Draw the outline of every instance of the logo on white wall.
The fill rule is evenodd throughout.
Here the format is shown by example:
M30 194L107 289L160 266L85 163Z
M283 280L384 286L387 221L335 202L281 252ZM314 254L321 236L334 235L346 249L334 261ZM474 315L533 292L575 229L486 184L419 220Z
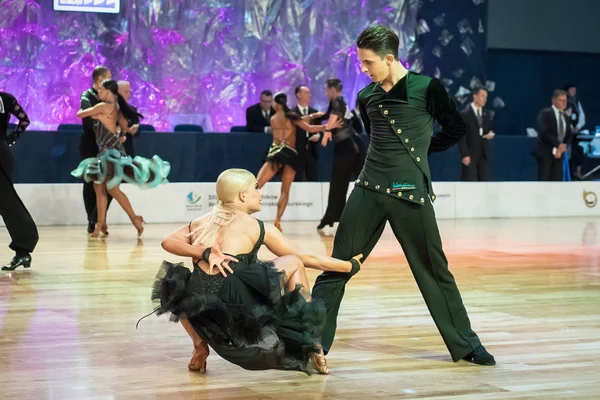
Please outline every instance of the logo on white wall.
M586 192L584 189L583 194L583 199L585 204L588 208L592 208L596 206L598 201L598 199L597 195L593 192Z
M199 211L202 209L202 205L200 202L202 198L203 197L195 192L192 191L187 194L186 198L187 202L186 209L188 211Z

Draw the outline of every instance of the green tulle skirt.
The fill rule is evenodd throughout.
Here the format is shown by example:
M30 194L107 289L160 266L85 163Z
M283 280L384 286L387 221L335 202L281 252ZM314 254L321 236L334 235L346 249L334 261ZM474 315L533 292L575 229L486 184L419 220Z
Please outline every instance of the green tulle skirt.
M82 179L87 182L92 182L99 184L106 182L107 189L111 189L123 182L130 183L142 187L152 188L162 184L168 183L167 177L170 171L170 163L161 159L159 156L155 155L150 159L138 156L132 159L130 156L123 156L118 150L112 149L105 150L97 157L88 158L81 161L77 168L71 172L72 176Z

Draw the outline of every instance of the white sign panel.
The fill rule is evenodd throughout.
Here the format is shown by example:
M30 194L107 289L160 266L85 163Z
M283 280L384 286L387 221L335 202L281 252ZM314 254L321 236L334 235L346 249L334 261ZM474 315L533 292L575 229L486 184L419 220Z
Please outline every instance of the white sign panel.
M100 13L120 13L120 0L54 0L53 6L54 10L59 11L83 12Z
M433 183L436 196L434 207L437 219L468 218L571 217L600 216L600 206L598 202L600 194L600 182L492 182L488 183L454 182ZM211 210L216 202L215 183L171 183L152 189L143 189L127 184L121 185L121 189L128 196L136 214L143 215L147 223L187 223ZM17 184L15 188L38 225L82 225L87 223L83 202L81 184ZM319 221L325 213L329 189L329 183L316 183L294 182L291 187L289 199L282 221ZM263 188L263 210L255 216L271 222L276 216L281 187L281 183L273 182ZM108 213L108 224L130 223L128 217L114 199ZM352 189L352 183L349 188L349 194Z

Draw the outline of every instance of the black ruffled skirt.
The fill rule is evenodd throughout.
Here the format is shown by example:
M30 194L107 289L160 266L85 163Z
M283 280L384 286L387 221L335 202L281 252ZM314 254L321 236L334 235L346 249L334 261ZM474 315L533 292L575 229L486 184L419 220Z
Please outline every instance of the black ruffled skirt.
M214 278L198 268L192 272L181 264L174 264L164 261L157 275L152 294L153 301L160 302L156 314L173 313L172 321L178 321L180 315L185 315L198 334L223 358L247 370L264 370L268 369L295 370L309 373L310 352L319 352L325 317L325 308L321 302L307 302L300 292L300 286L290 293L284 293L284 273L276 270L272 262L245 263L241 261L230 265L234 273L223 279L216 289L213 283L207 287L206 277Z

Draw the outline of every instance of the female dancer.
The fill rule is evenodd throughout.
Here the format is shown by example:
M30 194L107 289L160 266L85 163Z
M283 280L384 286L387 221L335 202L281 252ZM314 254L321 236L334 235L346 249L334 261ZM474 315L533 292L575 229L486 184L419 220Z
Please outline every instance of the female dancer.
M305 253L291 243L274 227L254 218L250 214L260 211L262 195L256 179L250 172L240 169L229 169L220 174L216 184L217 204L212 212L182 227L163 240L162 247L172 254L191 257L194 264L193 273L181 264L163 262L155 283L152 298L161 302L155 311L159 314L170 312L180 321L192 339L194 350L188 369L205 372L209 345L223 358L248 370L278 369L307 371L308 359L319 373L328 374L326 360L319 344L325 316L321 303L311 301L309 285L304 266L325 271L354 274L360 269L360 254L348 262L321 255ZM257 253L263 244L278 257L268 262L258 260ZM213 273L214 266L221 271Z
M149 159L137 156L133 159L126 155L122 142L128 129L128 120L134 120L143 117L128 105L126 101L119 95L117 82L113 80L104 80L98 91L98 97L103 101L87 109L78 111L77 117L81 118L90 117L96 120L94 124L94 130L100 154L94 157L83 160L71 174L88 182L93 181L97 200L98 218L95 228L91 236L96 237L107 234L106 216L107 212L107 191L121 206L127 214L138 232L138 236L142 235L144 218L136 215L127 197L119 188L121 181L125 181L139 186L152 187L168 182L166 178L170 170L170 164L156 155ZM119 127L122 134L117 133Z
M325 125L310 125L305 121L322 115L322 113L307 116L303 119L297 114L291 111L287 106L287 96L281 92L274 95L274 107L276 112L271 118L271 126L273 137L273 142L269 151L266 161L258 173L258 184L260 190L279 170L283 169L282 178L281 192L277 208L277 214L274 224L281 232L281 219L289 200L289 194L291 185L295 177L297 156L296 145L296 126L310 133L315 133L324 131ZM331 129L343 126L343 121L338 121Z

